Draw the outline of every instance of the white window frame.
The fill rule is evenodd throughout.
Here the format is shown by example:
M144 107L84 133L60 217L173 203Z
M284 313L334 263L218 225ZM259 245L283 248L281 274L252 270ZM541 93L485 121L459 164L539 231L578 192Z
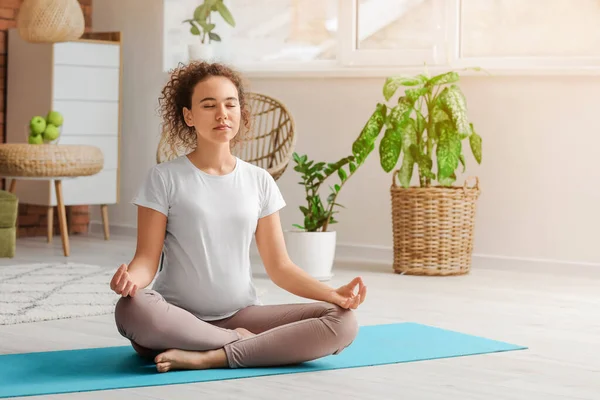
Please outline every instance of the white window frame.
M448 0L446 13L447 17L447 51L448 55L446 69L455 69L479 67L494 74L507 75L534 75L567 74L575 75L600 73L600 57L589 56L549 57L536 56L526 57L507 56L471 57L462 56L460 51L461 41L461 5L463 0Z
M317 60L306 62L270 62L236 63L235 67L252 77L264 78L323 77L380 77L392 74L407 74L422 73L425 67L431 73L444 72L451 69L456 70L478 67L496 75L546 75L550 74L593 75L600 73L600 57L591 56L587 57L506 57L502 56L480 57L464 57L460 55L461 39L461 10L462 0L433 0L440 7L439 11L443 16L442 20L443 28L439 38L431 49L402 50L386 49L375 50L371 49L356 49L358 30L358 0L338 0L338 35L337 44L338 52L336 60ZM464 71L465 75L471 71Z
M404 50L382 49L357 49L359 29L359 0L338 0L338 58L340 66L358 67L367 66L371 67L402 66L415 66L420 67L425 64L432 65L439 64L444 58L444 36L440 36L431 49L408 49ZM445 28L448 19L444 14L443 5L445 0L431 0L441 7L442 19Z

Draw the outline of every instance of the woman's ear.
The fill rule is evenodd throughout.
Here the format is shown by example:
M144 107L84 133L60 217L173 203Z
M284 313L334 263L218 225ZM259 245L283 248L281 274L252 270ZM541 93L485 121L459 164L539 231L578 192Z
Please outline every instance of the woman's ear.
M185 107L183 109L183 113L184 119L186 123L189 127L194 127L192 114L191 112L192 111Z

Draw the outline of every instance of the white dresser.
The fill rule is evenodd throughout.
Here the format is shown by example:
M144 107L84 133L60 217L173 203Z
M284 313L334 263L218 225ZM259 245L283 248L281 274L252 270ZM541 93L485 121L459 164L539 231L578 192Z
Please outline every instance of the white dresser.
M59 144L81 144L97 146L103 151L105 161L103 170L94 176L63 180L63 193L65 205L102 205L103 216L107 215L105 205L119 203L119 166L121 123L121 89L122 65L120 32L89 34L84 35L88 38L70 42L39 44L28 43L19 36L16 28L8 31L6 123L7 143L27 143L29 119L37 115L45 117L49 110L59 111L64 117ZM19 181L15 189L20 203L52 207L57 204L53 181Z

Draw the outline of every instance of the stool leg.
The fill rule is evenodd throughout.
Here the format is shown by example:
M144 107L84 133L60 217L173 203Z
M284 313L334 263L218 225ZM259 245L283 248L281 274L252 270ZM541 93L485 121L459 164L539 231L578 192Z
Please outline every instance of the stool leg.
M104 231L104 236L105 240L109 240L109 230L108 213L108 209L107 205L103 204L102 206L101 204L101 209L102 219Z
M53 234L53 225L54 207L50 206L47 209L47 242L50 243L52 242Z
M62 184L61 180L55 180L55 188L58 206L58 210L59 224L64 254L65 256L69 256L70 251L69 244L69 240L66 219L66 212L62 194Z
M9 192L13 194L15 193L16 187L16 179L11 179L10 187L9 188Z

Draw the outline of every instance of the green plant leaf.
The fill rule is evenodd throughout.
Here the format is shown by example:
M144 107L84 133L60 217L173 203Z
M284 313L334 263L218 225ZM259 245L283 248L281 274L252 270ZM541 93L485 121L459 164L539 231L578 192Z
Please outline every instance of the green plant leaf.
M433 128L430 133L428 130L428 136L432 138L435 142L439 139L441 130L441 126L446 122L444 121L450 121L450 117L448 115L443 109L439 102L434 105L430 119L431 119Z
M349 165L349 169L351 174L352 174L357 170L357 166L356 165L354 162L350 162Z
M413 109L413 104L410 100L405 97L401 97L399 100L397 105L391 109L389 114L387 117L387 126L393 128L403 127L407 122Z
M462 166L463 166L462 173L464 173L466 169L466 162L463 154L460 154L459 156L459 160Z
M324 162L317 162L313 167L315 171L321 171L324 167L327 164Z
M368 155L374 148L374 142L381 130L384 124L386 118L387 108L386 104L378 103L374 111L363 128L359 136L354 142L352 146L352 152L359 164L362 164Z
M473 154L478 164L481 164L482 156L482 138L475 131L473 127L473 124L470 124L471 130L471 134L469 138L470 147Z
M451 186L456 180L456 176L454 173L447 177L438 178L438 182L443 186Z
M221 41L221 37L217 34L212 32L209 32L209 38L213 41L219 42Z
M461 143L458 134L451 123L446 122L441 124L441 133L436 151L438 167L438 181L440 181L451 176L455 171L458 166L459 161L459 157L461 153Z
M406 188L409 187L412 177L415 161L410 152L410 146L417 143L416 142L417 137L415 124L413 119L409 119L402 132L402 141L403 155L402 164L399 173L399 180L402 186Z
M197 20L196 22L201 26L204 31L209 31L209 27L208 29L209 24L206 22L202 20Z
M306 229L302 226L297 224L293 224L292 226L298 228L302 230L304 230Z
M215 5L216 9L222 17L230 26L235 27L236 24L234 19L231 13L224 3L220 1L218 1Z
M190 33L194 35L200 35L200 31L198 27L197 26L192 24L192 25L190 29Z
M453 71L448 72L444 73L438 75L431 78L426 82L426 86L428 87L432 87L436 85L440 85L452 83L459 81L459 74Z
M380 162L381 166L386 173L389 173L394 168L398 161L402 148L402 133L398 127L386 129L385 133L380 143L379 149L380 155Z
M429 155L422 153L418 146L412 143L409 150L418 167L420 175L423 177L431 179L435 179L435 175L432 171L433 165L433 161Z
M383 92L384 98L388 101L395 93L400 86L416 86L424 83L427 80L420 76L414 77L395 76L393 77L388 77L385 82L383 88Z
M450 116L448 114L443 108L442 104L438 101L434 106L433 109L432 116L434 123L450 120Z
M431 88L429 87L421 87L423 88L409 89L405 90L405 97L414 105L415 102L422 96L428 93L431 93Z
M339 168L338 170L338 174L343 184L347 178L347 174L346 171L342 168Z
M199 5L194 11L193 16L194 20L199 21L205 21L208 16L210 12L210 8L206 4Z
M464 95L458 86L454 85L445 88L439 95L439 100L442 107L451 117L456 129L456 132L460 135L464 135L469 136L471 132L467 115L467 105Z

